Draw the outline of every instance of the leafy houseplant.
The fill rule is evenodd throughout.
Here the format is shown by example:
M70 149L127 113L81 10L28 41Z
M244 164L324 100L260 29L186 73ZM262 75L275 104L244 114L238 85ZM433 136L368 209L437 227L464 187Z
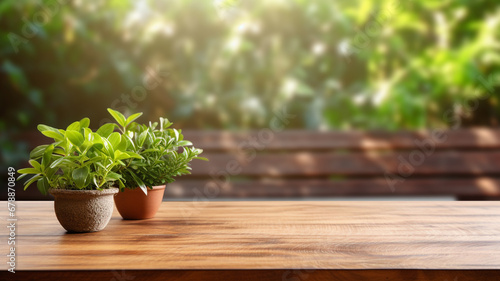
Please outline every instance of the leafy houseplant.
M70 232L89 232L102 230L110 220L113 209L113 202L112 195L117 193L118 189L114 187L116 181L121 179L121 175L115 172L118 168L125 165L124 161L134 158L141 158L141 156L131 151L126 151L129 144L128 139L124 138L117 132L113 132L116 126L115 124L106 124L102 126L95 132L89 129L90 120L85 118L69 125L65 130L53 128L45 125L39 125L38 130L44 135L53 139L53 143L39 146L31 151L29 163L32 167L18 170L21 175L18 180L30 175L32 176L26 181L24 189L36 182L40 192L44 194L51 193L55 198L54 204L57 217L62 226Z
M160 118L159 122L149 123L149 125L140 125L127 119L120 113L111 109L107 109L116 121L123 137L129 139L132 145L128 147L128 151L140 156L126 160L126 165L117 167L116 173L121 176L118 180L122 191L115 198L118 211L125 219L141 219L153 217L160 206L166 184L174 181L174 177L189 174L191 169L189 163L194 159L208 160L199 156L203 151L192 146L192 142L183 139L182 131L169 127L173 124L164 118ZM140 116L140 112L131 116Z

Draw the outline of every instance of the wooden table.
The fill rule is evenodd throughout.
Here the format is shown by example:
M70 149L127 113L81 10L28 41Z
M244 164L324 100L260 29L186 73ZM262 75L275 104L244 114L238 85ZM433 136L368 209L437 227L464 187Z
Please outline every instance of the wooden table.
M17 277L21 280L176 280L181 277L187 280L284 280L294 281L309 280L447 280L451 281L476 280L500 280L500 202L268 202L164 202L155 219L125 221L116 212L105 230L97 233L67 234L56 219L51 202L17 202L18 227L16 239L17 273L9 274L4 261L0 279ZM7 235L5 229L1 234L1 254L7 253ZM1 219L7 225L5 212L1 212Z

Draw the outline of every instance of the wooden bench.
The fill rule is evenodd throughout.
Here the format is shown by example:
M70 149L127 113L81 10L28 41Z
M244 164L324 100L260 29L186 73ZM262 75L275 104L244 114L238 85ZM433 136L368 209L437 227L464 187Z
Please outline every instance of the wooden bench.
M333 132L289 131L275 132L269 129L244 133L236 133L216 131L184 131L185 138L192 141L197 147L204 149L204 155L210 162L193 161L193 175L183 177L167 186L165 199L209 200L219 198L289 198L351 196L455 196L459 199L498 199L500 195L500 130L476 128L445 131L405 132ZM33 190L26 193L18 193L18 200L26 199L37 200L43 199ZM43 136L30 143L34 146L45 141Z
M460 199L474 199L497 198L500 194L500 130L484 129L468 129L440 132L436 131L418 132L333 132L287 131L275 133L269 130L255 131L250 133L208 132L185 132L185 137L204 150L204 155L211 160L207 162L193 162L193 174L169 185L165 197L176 198L216 197L221 198L299 197L352 196L456 196Z

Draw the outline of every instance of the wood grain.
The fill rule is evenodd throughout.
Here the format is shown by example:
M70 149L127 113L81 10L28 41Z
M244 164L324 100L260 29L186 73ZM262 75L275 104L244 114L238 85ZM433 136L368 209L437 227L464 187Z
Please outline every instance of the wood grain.
M360 150L409 150L417 148L416 142L420 142L431 139L437 149L500 149L500 129L484 128L473 128L444 131L439 136L430 131L416 131L380 132L372 131L324 132L300 130L290 130L278 132L273 132L269 130L242 132L214 131L182 131L186 138L207 151L229 151L253 147L257 149L264 146L267 151L280 150L332 150L337 149Z
M500 196L500 179L492 177L462 178L415 178L411 177L394 185L394 189L390 188L385 178L314 179L295 178L289 179L269 179L246 181L235 179L225 179L221 178L217 180L211 179L181 179L167 185L164 198L196 198L204 193L206 197L229 198L297 198L338 196L342 197L347 196L446 196L452 194L458 196L478 196L494 198Z
M207 153L203 155L211 161L192 161L193 176L204 176L215 175L221 171L227 174L233 173L242 176L280 177L289 176L330 176L334 175L357 176L382 176L386 173L416 176L421 175L429 176L442 175L500 175L500 151L485 152L439 151L427 156L422 154L422 158L410 158L411 152L394 152L380 154L376 153L371 154L363 153L329 153L309 152L274 154L258 154L254 157L243 155L223 153Z
M435 280L441 278L452 280L458 275L466 277L497 276L500 269L500 202L164 202L156 218L142 221L123 221L116 212L107 228L101 232L85 234L67 234L57 221L53 212L52 202L17 202L18 223L17 242L18 271L44 271L47 275L54 271L90 270L108 274L112 270L138 270L143 274L154 271L175 270L201 277L204 270L222 270L234 280L248 280L244 270L261 270L262 280L275 280L276 274L283 274L288 270L308 269L325 271L315 280L346 280L327 278L339 271L339 276L361 276L359 280L372 276L376 280L382 280L384 276L408 278L415 274L410 280ZM7 244L3 242L0 250L7 253ZM0 239L6 241L7 235L3 232Z
M318 178L306 179L302 178L280 179L254 179L250 181L233 178L226 179L222 178L215 180L211 178L196 179L182 178L167 185L164 198L169 200L178 198L191 199L203 196L210 198L289 198L363 196L445 196L454 195L460 198L471 198L475 201L491 198L497 200L500 195L500 179L495 177L455 178L448 177L438 178L425 178L411 177L394 185L394 189L390 188L385 178L368 178L324 179ZM52 200L52 195L43 196L34 188L19 193L18 198L25 200L39 200L43 199Z

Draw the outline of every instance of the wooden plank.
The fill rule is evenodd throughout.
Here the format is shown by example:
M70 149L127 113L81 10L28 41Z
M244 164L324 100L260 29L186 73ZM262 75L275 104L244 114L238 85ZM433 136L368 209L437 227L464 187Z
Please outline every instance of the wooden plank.
M219 173L224 174L244 176L267 176L272 177L295 176L327 176L334 175L357 176L380 176L386 173L415 176L416 175L500 175L500 151L480 152L436 151L427 157L422 153L415 152L375 153L365 153L361 152L351 153L340 153L330 152L326 153L316 152L306 152L274 154L249 154L207 153L203 155L211 161L192 161L192 174L196 176L205 176L214 175Z
M192 141L195 145L208 151L223 151L246 150L266 151L279 150L333 150L337 149L360 150L381 150L385 149L404 150L418 149L421 145L416 144L426 140L435 145L436 149L500 149L500 129L482 128L473 128L444 131L438 138L434 137L431 131L365 132L358 131L338 132L324 132L300 130L290 130L279 132L275 132L265 129L258 131L239 132L198 130L183 130L185 138ZM14 139L27 141L31 147L46 143L50 140L37 131L23 133L13 137Z
M297 179L259 180L248 182L242 182L237 179L230 179L179 180L173 183L168 184L165 193L164 199L197 199L240 198L297 198L318 197L367 196L455 196L463 197L468 196L490 197L495 198L500 196L500 178L479 177L477 178L410 178L395 185L393 190L384 178L364 179L342 179L338 180L318 179Z
M153 270L126 270L104 271L64 271L60 272L48 271L24 271L16 273L17 280L33 280L42 281L65 280L77 280L86 281L107 280L128 281L126 280L172 281L182 280L197 281L214 281L227 280L250 281L256 280L263 281L344 281L348 280L367 281L393 281L401 280L424 281L430 280L443 281L466 281L489 280L500 280L500 271L490 270L434 270L430 271L426 270L406 270L402 271L386 270L338 270L284 269L282 270L198 270L194 271L184 270L171 270L167 271ZM11 277L6 273L2 273L6 276Z
M416 131L380 132L372 131L324 132L300 130L290 130L279 132L275 132L265 129L258 131L240 132L218 131L183 131L185 138L192 141L198 146L206 150L263 150L328 150L337 149L360 150L374 150L387 149L406 150L417 149L424 144L428 146L433 144L436 149L500 149L500 129L482 128L450 130L437 133L433 131Z
M160 271L177 270L189 271L200 270L233 270L232 275L241 270L278 270L311 269L332 271L339 270L383 270L393 273L389 276L407 276L405 270L423 270L425 275L437 270L500 270L500 202L197 202L164 202L155 218L147 220L122 220L116 211L107 228L102 232L70 235L66 233L56 220L51 202L17 202L18 226L16 240L17 271L84 270L156 270ZM7 253L7 242L0 245L0 251ZM0 235L0 239L6 241L8 236L5 232ZM5 211L0 218L4 221L8 218Z
M384 178L353 179L342 179L334 180L313 178L309 179L300 178L290 179L258 179L251 181L242 181L236 178L221 178L216 179L212 178L198 179L187 179L183 178L167 185L164 197L166 199L196 199L249 198L296 198L319 197L368 196L456 196L460 198L492 198L497 200L500 195L500 179L491 177L463 178L409 178L395 185L393 190ZM52 196L42 196L35 188L21 192L16 195L17 200L53 200Z

